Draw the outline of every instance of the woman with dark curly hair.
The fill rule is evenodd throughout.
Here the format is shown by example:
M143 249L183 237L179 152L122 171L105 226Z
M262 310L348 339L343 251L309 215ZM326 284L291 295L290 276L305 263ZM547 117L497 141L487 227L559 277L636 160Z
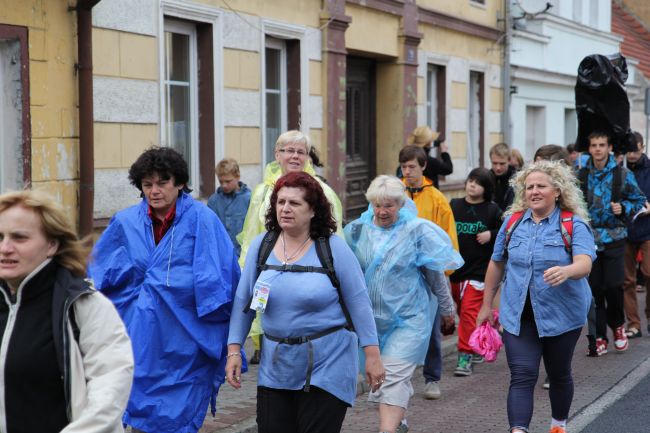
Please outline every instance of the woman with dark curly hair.
M133 427L134 432L159 433L197 432L203 424L209 400L213 402L223 378L223 369L225 365L226 339L234 289L239 280L239 268L232 244L226 231L215 213L188 194L188 168L181 154L170 148L155 147L145 151L130 168L129 180L142 193L142 203L116 213L96 245L89 272L99 290L114 303L126 325L133 342L135 362L135 374L133 388L123 422Z
M347 409L355 400L359 341L366 356L365 370L368 382L375 391L383 383L384 371L379 355L377 335L362 271L352 252L343 239L331 235L337 230L331 207L318 181L305 172L292 172L280 178L273 189L266 218L267 233L256 237L249 248L241 280L237 290L230 325L226 371L226 379L234 388L240 388L240 375L242 366L241 349L257 310L261 313L264 332L257 391L257 420L259 433L290 432L330 433L339 432ZM323 254L332 260L333 273L327 273L328 267L323 261ZM327 248L332 254L323 253Z

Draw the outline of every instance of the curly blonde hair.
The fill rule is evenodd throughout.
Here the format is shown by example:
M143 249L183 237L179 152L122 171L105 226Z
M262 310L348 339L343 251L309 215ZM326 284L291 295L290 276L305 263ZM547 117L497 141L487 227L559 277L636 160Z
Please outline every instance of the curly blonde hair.
M558 204L562 210L567 210L578 216L587 222L590 220L583 194L578 185L578 181L573 172L573 170L561 161L555 161L541 160L527 165L509 181L515 192L515 197L513 203L506 213L509 214L520 211L524 211L528 208L525 198L525 180L532 172L540 172L548 175L551 179L551 183L560 193Z
M90 250L79 239L69 218L62 206L53 200L51 196L43 192L34 190L11 192L0 195L0 214L10 208L17 206L23 207L34 212L41 221L43 232L48 240L58 240L58 248L52 259L63 267L68 269L72 274L78 277L86 277L86 261Z

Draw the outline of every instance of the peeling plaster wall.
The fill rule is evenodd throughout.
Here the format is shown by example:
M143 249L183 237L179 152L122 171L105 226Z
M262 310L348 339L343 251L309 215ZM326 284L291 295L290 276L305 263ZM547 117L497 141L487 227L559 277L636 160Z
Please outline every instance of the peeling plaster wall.
M6 41L0 40L0 176L0 192L21 189L23 180L22 161L22 87L20 79L20 44L16 41Z
M69 2L61 1L26 0L22 1L0 0L0 24L23 27L27 29L28 37L26 49L29 65L29 111L31 134L31 165L29 173L19 173L22 164L23 142L22 119L17 121L15 109L9 122L6 112L6 105L9 100L18 101L20 96L15 93L17 83L9 86L11 96L3 92L2 125L0 135L18 137L21 145L12 147L5 144L0 157L0 168L3 178L10 170L18 170L10 175L19 181L14 186L45 190L57 199L66 209L72 220L76 221L78 214L78 101L77 75L75 68L77 60L76 14L68 10ZM7 91L6 81L8 77L4 69L2 89ZM24 185L23 177L31 179L31 184ZM19 80L13 75L9 80ZM6 52L0 56L4 59Z

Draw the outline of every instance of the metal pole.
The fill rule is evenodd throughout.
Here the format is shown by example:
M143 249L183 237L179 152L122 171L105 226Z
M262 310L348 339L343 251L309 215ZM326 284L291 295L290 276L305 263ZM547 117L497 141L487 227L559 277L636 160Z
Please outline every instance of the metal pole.
M503 78L503 102L502 127L504 142L512 147L511 138L510 111L511 97L510 93L511 81L511 74L510 55L511 47L512 25L511 9L510 0L504 0L504 18L505 32L503 46L504 53Z

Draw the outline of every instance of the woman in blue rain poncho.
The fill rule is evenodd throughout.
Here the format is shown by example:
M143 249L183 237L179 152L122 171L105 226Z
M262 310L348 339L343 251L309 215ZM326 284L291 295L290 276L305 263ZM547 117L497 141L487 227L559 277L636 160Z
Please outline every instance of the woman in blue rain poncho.
M114 303L126 325L133 344L135 367L133 387L123 421L136 431L150 433L196 433L203 423L209 400L213 402L219 387L224 380L228 326L234 292L240 273L231 241L215 213L189 195L187 166L181 155L170 148L153 148L144 152L132 166L129 172L130 181L142 192L143 201L116 214L96 245L89 270L97 288Z
M366 197L370 203L369 209L344 228L346 239L359 261L364 272L378 332L381 356L386 372L385 382L379 390L370 393L368 400L379 403L380 431L394 432L404 417L413 390L410 380L417 365L424 362L436 309L441 311L443 332L453 330L454 324L454 308L448 282L443 271L457 269L463 264L463 260L453 247L447 234L435 224L417 217L417 211L412 202L405 205L407 199L402 181L394 177L382 175L373 180L367 191Z

